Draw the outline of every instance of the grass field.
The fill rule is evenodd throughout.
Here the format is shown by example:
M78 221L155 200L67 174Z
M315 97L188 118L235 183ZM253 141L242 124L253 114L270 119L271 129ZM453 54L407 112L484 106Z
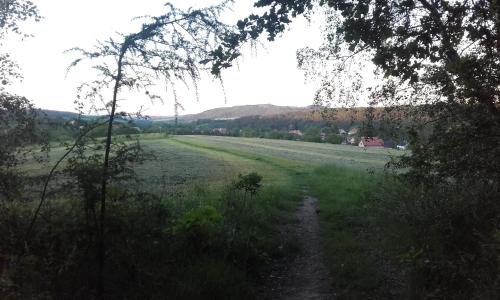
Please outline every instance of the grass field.
M376 242L367 236L370 226L369 198L377 184L384 166L391 156L400 156L402 152L389 149L365 149L351 146L250 138L240 138L205 136L177 136L168 139L144 141L147 147L170 154L170 164L164 165L177 174L181 174L190 180L201 180L214 183L228 181L238 173L257 171L264 176L264 185L278 187L278 193L296 187L308 187L312 195L318 198L318 205L322 213L320 215L322 235L322 242L328 266L335 278L333 283L340 299L347 299L368 297L374 293L384 294L383 275L378 269L377 262L373 255L373 248L377 247ZM297 197L296 192L287 195Z
M315 166L328 164L332 164L360 169L364 169L372 167L377 168L383 168L389 157L400 155L399 151L385 148L381 149L369 149L346 145L338 145L280 140L276 140L252 138L232 138L212 136L178 136L172 140L194 146L237 154L241 156L258 157L276 160L279 163L284 167L292 167Z
M365 149L351 146L246 138L234 138L203 136L179 136L169 139L166 143L185 145L213 157L232 158L232 162L252 162L252 167L265 175L272 171L281 176L293 178L292 182L298 185L308 187L313 196L317 197L320 213L322 242L327 264L334 277L332 284L335 288L339 299L356 299L370 297L376 294L384 298L387 288L383 285L384 277L373 254L378 242L370 238L371 216L369 210L370 194L374 191L381 176L380 173L391 156L399 156L402 152L389 149ZM275 175L268 179L268 184L272 184Z
M221 183L233 178L239 173L246 173L257 170L267 174L266 178L271 183L279 179L283 172L300 173L310 172L315 167L329 165L362 171L369 170L382 170L391 156L401 155L401 151L390 149L365 149L353 146L252 138L243 138L208 136L178 136L165 138L155 134L140 136L141 143L146 150L153 151L155 158L136 167L136 171L148 182L148 188L154 187L159 188L163 183L169 187L203 182L212 184ZM26 170L38 173L44 173L49 165L43 166L34 163L27 165ZM64 153L65 148L54 146L50 153L50 161L54 161Z
M333 285L340 298L349 299L367 297L374 291L380 289L382 280L371 252L372 242L365 234L370 226L370 214L367 208L368 199L390 157L401 155L402 152L389 149L365 149L353 146L264 139L205 136L184 136L164 137L157 135L140 135L142 147L154 154L154 158L134 168L143 182L133 188L155 193L163 198L170 199L170 204L178 217L189 211L209 205L223 211L224 192L239 175L257 171L263 177L261 190L254 200L251 215L247 221L248 236L259 235L258 244L265 256L278 256L284 253L272 253L277 244L293 246L293 241L276 241L276 228L281 224L294 222L294 209L301 201L303 188L307 188L312 195L317 198L320 211L322 243L328 266L333 274ZM64 152L64 148L54 147L50 155L52 162ZM46 168L34 164L26 166L28 171L44 173Z

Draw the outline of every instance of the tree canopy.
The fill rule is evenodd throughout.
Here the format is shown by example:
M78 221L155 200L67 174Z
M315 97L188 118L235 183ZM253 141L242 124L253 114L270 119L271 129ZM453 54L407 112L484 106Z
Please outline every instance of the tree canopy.
M17 167L25 161L26 157L31 151L24 146L40 143L44 150L48 150L44 142L44 138L38 129L37 112L29 100L24 97L10 94L5 90L5 86L9 85L12 81L22 77L15 61L11 60L9 53L0 53L0 141L1 139L0 148L0 201L6 200L12 200L13 196L18 196L18 192L23 188L26 179ZM6 0L0 2L0 45L1 47L7 34L12 33L27 36L20 28L21 23L30 19L37 21L41 18L37 8L31 1L19 0Z
M386 193L378 203L390 202L383 212L398 225L390 233L401 232L400 240L409 239L402 255L408 258L415 299L426 298L463 299L498 299L498 265L492 257L498 257L498 229L500 210L498 195L500 188L500 48L500 2L496 0L447 1L441 0L259 0L254 4L266 11L261 14L253 14L237 22L239 32L227 36L224 43L213 53L212 71L216 74L239 55L239 46L246 41L264 36L271 41L281 35L297 15L304 15L312 19L321 13L325 16L324 43L317 49L304 48L297 53L299 67L306 69L306 76L320 76L322 85L316 96L317 104L343 105L360 100L367 95L371 105L380 105L393 112L393 119L412 119L408 131L412 154L390 165L405 170L396 177L406 191L396 196ZM370 70L365 62L373 64L379 85L367 88L365 77Z
M443 118L448 120L446 127L439 125L434 132L440 134L446 131L450 136L438 138L450 145L451 134L464 133L461 139L481 144L480 140L488 139L496 145L500 139L493 129L500 127L500 25L500 5L497 0L463 1L439 1L417 0L396 1L310 0L259 0L255 6L267 9L262 15L253 14L237 22L239 32L228 35L218 51L214 53L213 70L216 74L224 64L230 64L232 58L239 55L239 46L246 41L265 35L271 41L284 32L296 16L303 15L316 16L318 11L323 11L326 21L323 45L318 49L304 49L298 53L299 66L310 69L321 69L328 60L335 66L323 75L320 92L327 102L336 97L338 104L350 97L356 102L362 94L352 92L362 89L363 80L353 75L346 63L350 61L358 62L364 59L374 63L381 84L370 91L369 96L372 104L394 105L417 105L424 114L426 123L434 124ZM417 164L435 165L429 162L437 160L448 163L445 168L460 173L460 166L443 157L438 147L432 147L425 152L426 161ZM485 146L485 150L494 155L496 147ZM448 147L436 139L432 142L437 142L441 149ZM477 172L485 164L477 162L476 167ZM357 73L367 73L367 69L360 68ZM466 147L461 147L461 151L470 152ZM341 84L337 83L338 78L344 78Z

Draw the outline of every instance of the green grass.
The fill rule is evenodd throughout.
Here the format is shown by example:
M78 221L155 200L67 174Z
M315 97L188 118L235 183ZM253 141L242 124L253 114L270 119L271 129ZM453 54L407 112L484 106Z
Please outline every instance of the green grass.
M251 161L257 164L257 170L275 170L280 176L293 179L293 183L298 186L308 186L311 194L317 198L320 212L322 243L328 266L334 277L333 285L340 299L354 299L369 297L375 293L380 294L383 278L372 250L377 247L376 242L370 238L370 212L368 208L368 197L377 185L380 172L367 172L366 170L381 171L391 155L399 155L399 152L383 149L370 149L366 150L350 146L256 139L195 136L179 136L170 140L172 142L191 147L209 154L235 158L238 162Z
M346 145L339 145L266 139L250 138L232 138L212 136L177 136L172 139L188 144L193 144L210 149L222 149L227 152L242 155L249 155L255 157L260 157L261 159L270 158L275 162L284 167L291 167L316 166L330 164L363 170L369 168L382 169L387 162L390 156L396 156L401 155L401 152L391 149L369 149Z
M339 299L357 299L370 298L375 293L379 293L382 286L383 275L379 269L372 251L377 248L376 241L372 238L370 229L371 219L368 202L368 197L377 184L380 177L376 174L370 174L331 165L317 168L310 174L308 181L312 195L317 198L320 211L321 233L323 247L328 267L334 275L334 282L332 283L336 290Z
M173 138L173 141L210 152L223 154L260 162L289 174L295 178L295 184L310 187L310 193L318 199L320 214L322 243L328 267L333 275L333 284L339 299L359 299L384 294L383 285L384 276L381 271L373 250L377 248L377 242L371 236L371 214L368 207L369 197L380 180L380 172L391 156L401 155L398 151L383 149L363 149L351 146L246 138L236 138L193 136L181 136Z
M370 213L367 208L367 197L376 185L380 172L391 156L401 155L399 151L384 149L364 149L352 146L250 138L239 138L204 136L177 136L167 138L155 135L140 135L141 143L145 149L153 152L156 158L134 168L143 182L136 188L155 193L169 200L169 204L177 217L189 211L209 205L221 211L225 209L224 199L230 199L224 193L239 173L256 172L263 176L263 188L249 204L251 213L241 215L238 221L248 236L254 239L263 262L287 254L276 250L280 244L292 248L292 240L278 240L276 229L280 224L294 222L294 209L302 196L302 187L307 186L310 193L319 200L322 243L328 266L334 278L333 286L340 297L346 299L368 297L379 288L382 279L370 250L374 246L367 236L370 224ZM228 266L209 259L209 265L218 266L215 270L209 266L194 265L189 268L207 268L206 273L222 274L229 279L233 273L239 277L246 278L244 273L224 271ZM47 170L30 163L25 169L31 172L42 173ZM55 147L50 154L53 161L64 152L64 148Z

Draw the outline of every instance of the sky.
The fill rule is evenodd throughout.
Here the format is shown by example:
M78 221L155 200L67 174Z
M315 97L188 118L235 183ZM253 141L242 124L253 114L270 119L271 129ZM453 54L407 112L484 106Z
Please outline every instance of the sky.
M20 66L24 80L11 86L9 91L26 97L33 101L37 107L54 110L75 111L75 104L76 87L88 78L89 71L80 66L67 74L66 69L74 57L64 51L74 47L89 49L99 40L104 40L118 32L132 32L139 28L140 23L131 21L134 17L146 15L159 15L163 10L164 0L133 1L129 0L39 0L35 2L43 18L39 23L23 24L22 28L34 36L23 40L16 36L9 36L5 46ZM246 48L237 66L225 71L223 75L225 94L219 82L206 75L199 84L200 97L198 102L194 93L184 92L180 97L184 110L180 114L197 113L211 108L251 104L268 104L298 106L306 106L312 104L316 86L314 82L306 83L303 72L297 69L296 50L306 46L318 46L321 40L318 23L311 24L300 17L282 37L273 42L264 41L264 47L259 47L256 52ZM171 95L166 95L164 103L144 101L129 95L120 102L122 110L135 112L142 105L144 114L151 115L173 115L174 109ZM254 11L252 0L237 0L232 11L223 16L223 21L232 23ZM194 7L202 7L217 2L208 0L178 0L170 2L181 8Z

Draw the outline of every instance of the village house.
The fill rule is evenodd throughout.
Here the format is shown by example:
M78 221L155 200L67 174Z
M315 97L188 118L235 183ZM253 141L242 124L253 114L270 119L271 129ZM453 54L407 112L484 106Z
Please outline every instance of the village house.
M384 146L384 141L381 139L377 137L362 137L361 140L358 145L360 147L380 148L383 148Z
M287 133L294 135L302 137L303 135L303 133L299 130L291 130Z
M359 130L359 128L358 127L354 127L350 129L348 133L349 137L350 136L358 134Z
M211 131L214 133L220 135L227 135L228 131L227 128L215 128Z

